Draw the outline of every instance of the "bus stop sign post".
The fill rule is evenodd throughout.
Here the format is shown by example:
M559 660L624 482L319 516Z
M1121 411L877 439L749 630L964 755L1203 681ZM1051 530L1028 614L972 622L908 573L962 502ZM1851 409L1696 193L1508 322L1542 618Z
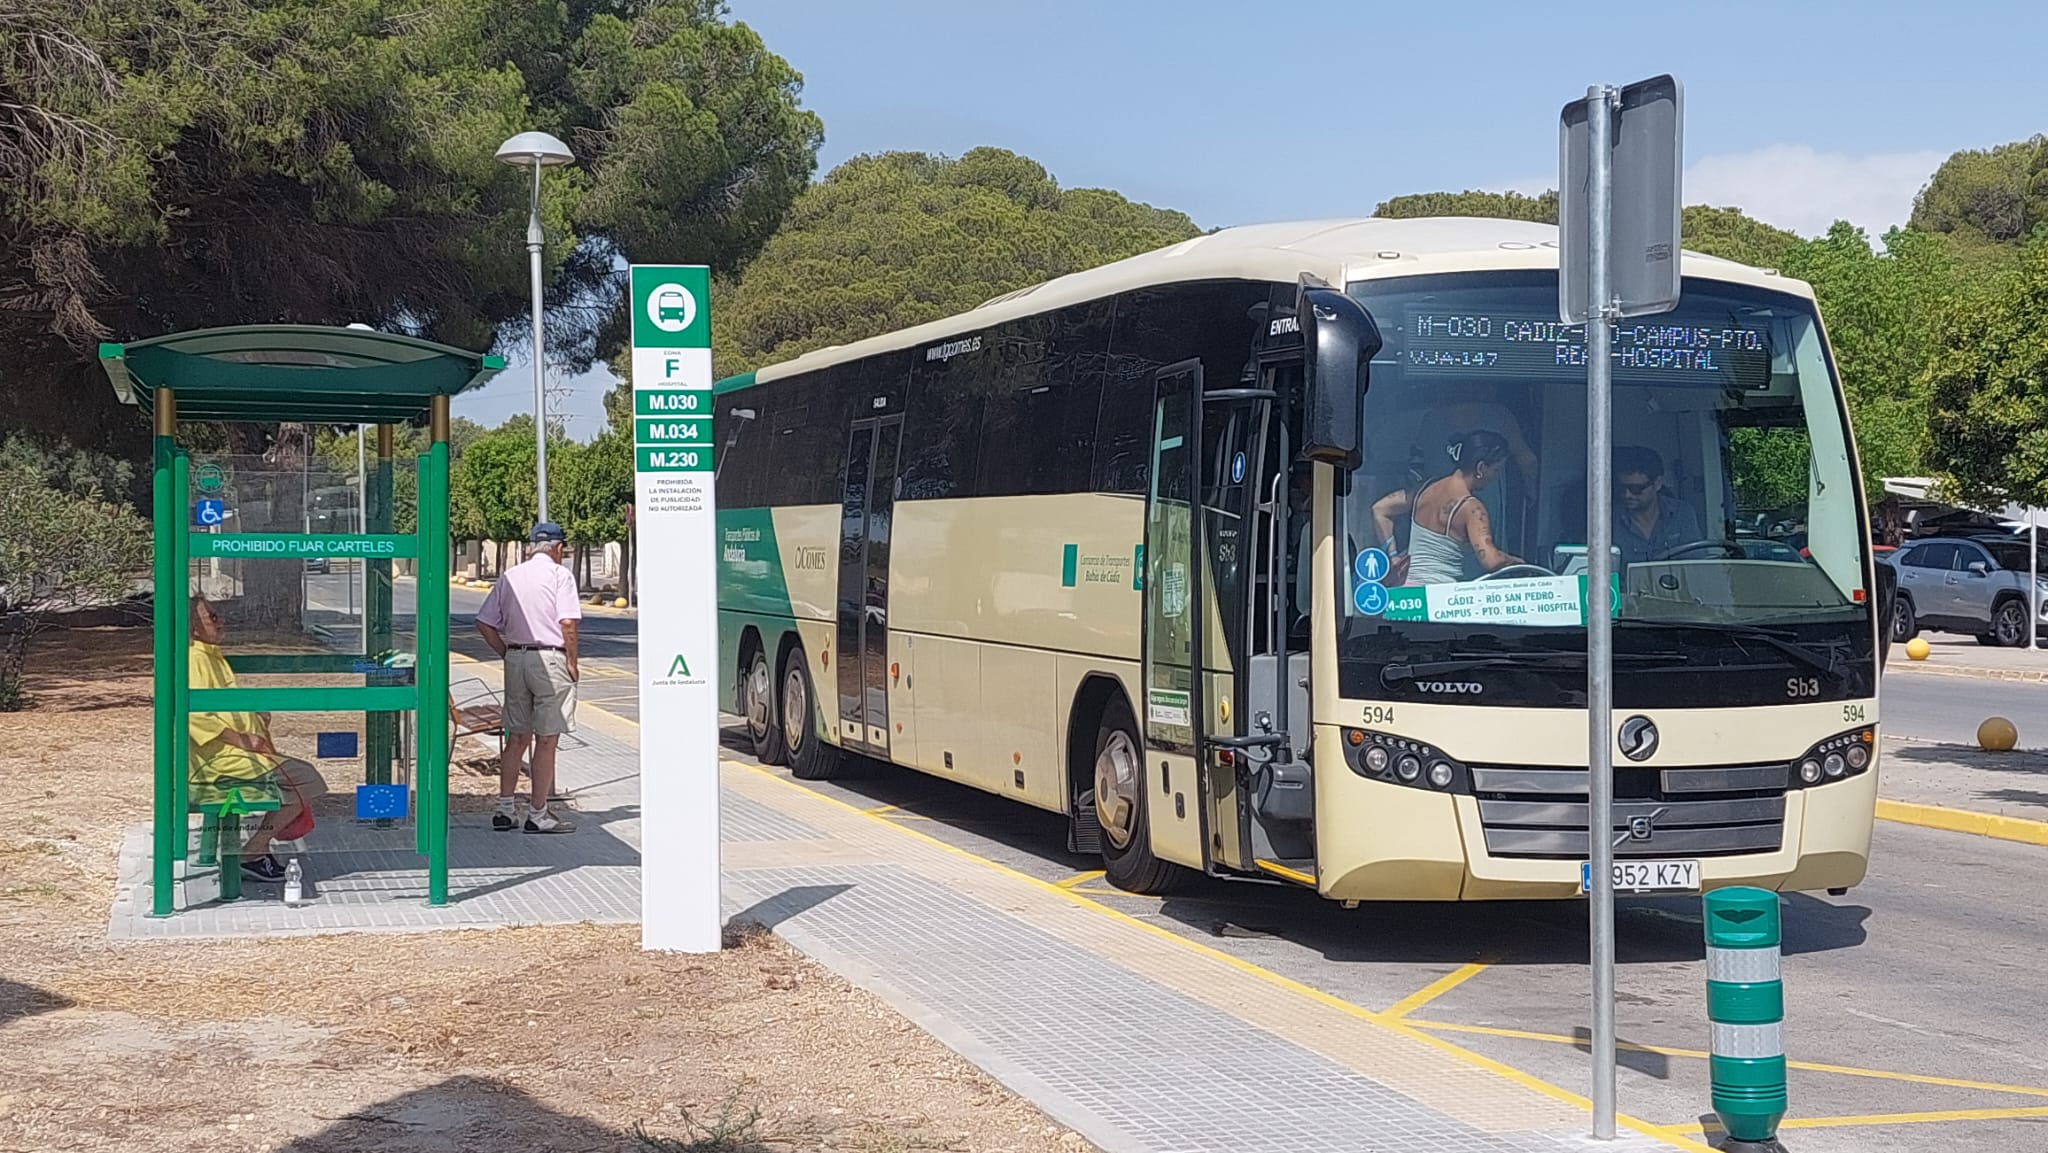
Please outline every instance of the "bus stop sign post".
M1616 1136L1614 970L1612 647L1613 579L1611 500L1611 348L1614 319L1666 311L1676 306L1680 291L1679 232L1682 104L1679 83L1668 75L1620 88L1593 85L1584 99L1565 105L1560 122L1560 316L1565 322L1586 324L1587 372L1588 515L1587 626L1590 929L1593 988L1592 1041L1593 1137L1604 1140Z
M635 455L634 533L639 601L639 683L642 718L640 781L642 804L642 943L643 949L715 953L721 946L717 693L719 658L716 603L715 510L708 268L636 265L630 269Z

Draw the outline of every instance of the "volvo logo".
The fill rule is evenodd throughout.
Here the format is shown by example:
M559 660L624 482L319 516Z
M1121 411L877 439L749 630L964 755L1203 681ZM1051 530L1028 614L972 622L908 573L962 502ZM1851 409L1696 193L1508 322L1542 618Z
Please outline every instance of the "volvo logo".
M1627 759L1638 762L1646 760L1656 752L1659 741L1659 733L1653 722L1647 717L1639 715L1627 718L1621 726L1619 734L1619 749Z
M1483 694L1483 684L1478 682L1421 681L1415 683L1415 687L1419 692L1438 694Z

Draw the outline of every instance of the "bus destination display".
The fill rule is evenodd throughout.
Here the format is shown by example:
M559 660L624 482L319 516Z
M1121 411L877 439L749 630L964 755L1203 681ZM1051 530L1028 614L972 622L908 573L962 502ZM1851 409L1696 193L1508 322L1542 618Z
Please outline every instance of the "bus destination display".
M1499 311L1459 311L1410 306L1404 316L1401 361L1409 373L1512 377L1517 380L1584 379L1587 359L1584 325L1565 324L1551 314ZM1737 387L1766 390L1770 380L1771 336L1768 324L1686 323L1658 317L1654 321L1616 323L1611 352L1614 379L1631 383Z

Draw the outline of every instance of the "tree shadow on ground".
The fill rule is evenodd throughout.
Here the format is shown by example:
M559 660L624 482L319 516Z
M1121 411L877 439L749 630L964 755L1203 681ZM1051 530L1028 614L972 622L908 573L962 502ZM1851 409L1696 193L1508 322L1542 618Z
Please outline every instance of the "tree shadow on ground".
M1939 743L1888 746L1884 755L1908 762L1922 764L1957 765L1984 770L2048 776L2048 750L2029 749L2004 752L1987 752L1971 744Z
M68 998L34 986L0 978L0 1028L25 1018L72 1007L76 1003Z
M522 1149L614 1153L663 1153L667 1150L715 1149L725 1153L764 1153L772 1146L757 1114L729 1102L708 1117L664 1123L649 1122L645 1131L619 1129L553 1109L506 1082L471 1076L459 1076L330 1118L318 1118L329 1123L319 1131L274 1147L273 1153L469 1153L476 1150Z

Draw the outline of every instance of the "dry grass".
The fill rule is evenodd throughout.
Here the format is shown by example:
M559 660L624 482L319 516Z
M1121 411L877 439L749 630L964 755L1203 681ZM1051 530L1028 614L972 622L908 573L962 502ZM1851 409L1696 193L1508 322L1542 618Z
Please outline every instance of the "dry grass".
M661 1153L959 1150L1047 1153L1089 1148L875 1000L797 955L759 926L733 926L725 953L707 958L641 953L632 927L581 927L229 942L110 943L104 938L120 828L147 819L150 787L149 634L133 629L54 633L36 659L37 711L0 716L0 774L12 798L0 837L0 1150L271 1151L613 1150ZM280 743L309 741L302 717Z

